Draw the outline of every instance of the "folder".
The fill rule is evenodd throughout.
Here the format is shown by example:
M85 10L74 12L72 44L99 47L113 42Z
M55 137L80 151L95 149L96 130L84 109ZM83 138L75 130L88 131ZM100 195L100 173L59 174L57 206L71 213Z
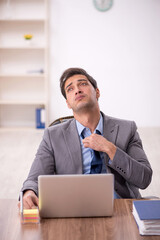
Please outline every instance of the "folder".
M36 128L41 129L45 128L45 109L43 108L37 108L36 111Z
M136 200L138 201L133 201L133 215L139 228L139 231L141 235L160 235L160 200Z

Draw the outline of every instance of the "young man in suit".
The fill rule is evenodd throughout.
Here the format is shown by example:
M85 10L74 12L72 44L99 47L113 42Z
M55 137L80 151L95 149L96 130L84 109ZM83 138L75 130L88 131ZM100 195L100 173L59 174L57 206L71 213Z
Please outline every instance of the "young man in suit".
M140 198L139 188L144 189L150 184L152 176L152 170L143 149L136 125L133 121L128 121L110 117L101 112L99 107L98 100L100 96L100 92L97 86L97 82L83 69L79 68L68 68L62 75L60 79L61 94L65 97L67 105L73 112L74 118L60 124L50 127L45 130L43 138L38 150L27 180L24 182L22 190L24 192L23 203L25 208L31 208L35 205L38 205L38 176L45 174L76 174L113 173L115 178L115 198ZM100 157L96 164L93 166L94 152L98 152Z

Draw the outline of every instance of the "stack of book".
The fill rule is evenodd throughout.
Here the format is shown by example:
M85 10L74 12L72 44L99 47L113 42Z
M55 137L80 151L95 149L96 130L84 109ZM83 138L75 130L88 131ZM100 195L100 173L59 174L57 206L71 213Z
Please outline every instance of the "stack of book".
M135 219L139 229L139 233L142 235L160 235L160 200L136 200L138 201L133 201L133 215Z

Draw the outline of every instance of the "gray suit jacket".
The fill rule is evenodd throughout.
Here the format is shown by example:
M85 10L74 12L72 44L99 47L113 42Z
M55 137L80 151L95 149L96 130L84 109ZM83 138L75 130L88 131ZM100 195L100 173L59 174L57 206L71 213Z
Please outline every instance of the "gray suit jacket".
M106 165L108 173L113 173L115 177L115 191L123 198L139 198L141 197L138 189L145 189L150 184L152 176L152 170L150 165L144 152L140 138L137 132L137 128L135 123L131 121L121 120L107 116L102 113L104 122L103 136L117 146L117 150L114 159L110 165L108 155L104 153L104 164ZM38 195L38 175L59 174L83 174L82 156L80 140L76 126L76 122L74 118L63 123L47 128L44 133L43 139L40 145L33 163L28 177L23 186L22 191L29 189L33 190Z

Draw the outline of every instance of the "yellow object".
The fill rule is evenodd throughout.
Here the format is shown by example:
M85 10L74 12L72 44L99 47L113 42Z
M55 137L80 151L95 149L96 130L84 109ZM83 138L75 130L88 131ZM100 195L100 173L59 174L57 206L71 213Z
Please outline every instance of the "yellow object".
M35 209L24 209L23 211L23 215L31 215L29 214L33 215L31 214L35 215L40 213L39 212L37 208Z
M25 34L24 37L27 41L28 40L32 39L33 35L31 34Z
M23 216L21 216L21 219L22 223L39 223L39 218L40 220L39 215L39 210L37 209L24 209L23 212Z

